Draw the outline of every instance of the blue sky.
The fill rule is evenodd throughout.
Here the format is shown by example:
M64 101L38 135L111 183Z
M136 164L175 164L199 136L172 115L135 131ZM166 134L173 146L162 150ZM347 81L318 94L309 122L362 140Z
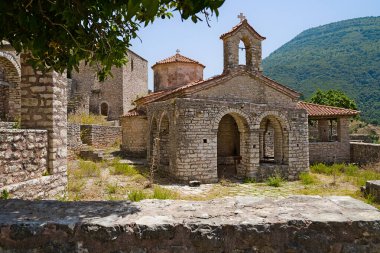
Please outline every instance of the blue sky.
M221 73L223 68L223 58L222 43L218 36L228 31L239 22L237 15L242 11L251 25L263 36L267 38L263 43L263 54L264 58L303 31L309 28L347 19L370 16L380 16L380 0L264 0L227 0L220 9L220 17L212 19L210 23L211 27L207 26L206 21L195 24L190 21L181 21L178 15L169 20L159 20L145 28L141 29L139 33L141 41L137 39L132 42L132 49L149 61L149 88L152 89L152 72L151 67L155 62L175 54L176 49L180 49L181 54L201 62L206 66L203 77L207 78Z

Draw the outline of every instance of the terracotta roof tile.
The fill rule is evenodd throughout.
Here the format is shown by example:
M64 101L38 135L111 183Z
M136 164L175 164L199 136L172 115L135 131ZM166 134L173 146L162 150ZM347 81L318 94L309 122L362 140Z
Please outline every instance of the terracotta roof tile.
M192 63L202 65L200 66L205 67L204 65L199 62L184 56L178 53L176 53L176 54L172 56L157 62L152 66L152 68L159 64L176 63L174 62L187 63Z
M229 32L225 33L220 36L220 39L222 39L227 36L231 34L232 34L239 29L244 26L248 26L246 27L261 40L265 40L266 38L262 36L250 25L246 19L245 19L237 25L232 28Z
M145 116L146 114L146 113L142 111L137 109L138 108L135 108L129 111L124 115L121 117L126 117L141 116Z
M300 109L305 109L310 117L321 117L340 116L355 116L359 114L360 112L356 110L354 110L342 108L330 106L315 104L301 101L297 103L297 107Z

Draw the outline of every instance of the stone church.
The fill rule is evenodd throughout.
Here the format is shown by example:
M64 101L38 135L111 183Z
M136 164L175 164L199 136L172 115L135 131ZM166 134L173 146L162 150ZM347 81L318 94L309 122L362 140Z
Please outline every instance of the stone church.
M299 93L264 76L261 69L262 53L261 43L265 39L244 19L230 31L221 36L224 48L224 69L222 74L203 81L203 65L178 53L173 56L158 62L152 67L154 72L154 92L135 101L137 107L121 118L123 133L123 148L128 155L146 156L150 162L156 162L158 170L180 181L198 180L202 182L215 182L224 177L232 176L256 178L259 182L276 173L290 180L298 178L300 172L307 171L309 166L308 117L306 110L298 107ZM242 41L244 46L246 65L239 65L239 45ZM154 141L158 138L159 142Z

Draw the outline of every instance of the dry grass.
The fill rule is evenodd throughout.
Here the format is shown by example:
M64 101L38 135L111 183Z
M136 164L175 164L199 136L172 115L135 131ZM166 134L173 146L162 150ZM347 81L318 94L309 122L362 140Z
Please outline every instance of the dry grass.
M168 180L155 180L159 183L150 188L148 177L147 168L139 167L135 167L128 165L121 165L119 160L108 163L99 163L83 166L83 162L79 161L69 163L69 177L68 194L64 200L124 200L139 201L150 198L163 199L208 200L230 196L266 196L271 197L295 195L317 195L324 196L341 195L350 196L362 200L379 208L380 205L373 202L371 196L364 197L360 191L360 186L364 185L367 180L380 179L380 171L379 164L365 167L365 169L352 165L337 164L330 166L320 164L311 167L311 173L304 173L300 176L300 180L292 182L282 181L277 185L277 179L273 179L276 187L268 182L258 183L250 179L243 182L232 182L228 180L223 180L218 184L211 185L206 191L194 194L182 194L181 189L177 190L168 189ZM159 185L160 182L165 182L165 185ZM93 170L100 171L93 174Z
M106 117L100 115L88 114L83 113L80 113L76 114L69 114L68 117L68 121L69 123L73 123L87 125L95 124L96 125L109 125L109 123L106 119Z

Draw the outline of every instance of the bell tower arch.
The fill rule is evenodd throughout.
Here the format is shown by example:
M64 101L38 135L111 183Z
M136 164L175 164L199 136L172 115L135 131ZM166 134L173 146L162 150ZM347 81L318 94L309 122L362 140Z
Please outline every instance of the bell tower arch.
M253 27L249 23L242 13L237 17L241 19L241 22L230 31L224 34L220 37L223 41L224 51L224 72L229 72L238 69L245 68L247 71L260 72L262 71L261 62L262 64L262 41L266 39L255 31ZM239 50L244 51L245 55L245 65L239 64Z

